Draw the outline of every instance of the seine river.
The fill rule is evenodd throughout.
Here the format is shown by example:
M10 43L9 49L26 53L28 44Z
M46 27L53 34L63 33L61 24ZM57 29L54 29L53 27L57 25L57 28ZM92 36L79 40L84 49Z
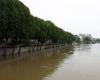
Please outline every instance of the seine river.
M22 58L11 60L10 60L0 63L0 80L100 80L100 44L82 44L77 46L76 46L72 48L66 49L67 48L58 49L54 49L40 52L36 53L32 53L35 55L32 55Z

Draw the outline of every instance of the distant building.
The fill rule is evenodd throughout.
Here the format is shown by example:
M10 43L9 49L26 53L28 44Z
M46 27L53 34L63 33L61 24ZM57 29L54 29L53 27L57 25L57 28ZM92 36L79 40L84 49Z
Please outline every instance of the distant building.
M92 34L79 34L80 39L83 44L85 42L83 41L87 38L90 39L91 42L95 40L94 39L91 35Z

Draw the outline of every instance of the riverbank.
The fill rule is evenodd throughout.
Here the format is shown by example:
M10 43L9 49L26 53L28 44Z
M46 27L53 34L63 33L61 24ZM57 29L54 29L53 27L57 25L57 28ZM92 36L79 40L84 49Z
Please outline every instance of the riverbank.
M45 46L40 47L42 46L34 47L34 51L33 52L33 47L21 47L20 54L21 55L18 54L19 48L15 48L14 54L12 55L13 48L7 48L6 51L6 57L3 56L4 53L2 52L5 50L1 49L0 50L0 63L9 62L9 61L18 60L31 56L34 56L45 55L43 54L48 55L45 53L53 50L56 50L64 48L67 49L71 47L72 47L72 45L68 45L60 44L59 46L57 45L52 46L54 47L47 46L49 47ZM40 50L40 48L41 48L41 49Z
M34 52L35 55L31 55L26 57L14 60L11 59L11 60L4 62L3 61L0 65L0 80L44 80L43 78L49 74L50 74L55 71L58 66L62 63L66 56L67 57L72 57L70 56L74 53L69 51L73 51L73 49L71 48L65 49L67 48L55 48L53 49L47 49L43 51L39 51L37 56Z

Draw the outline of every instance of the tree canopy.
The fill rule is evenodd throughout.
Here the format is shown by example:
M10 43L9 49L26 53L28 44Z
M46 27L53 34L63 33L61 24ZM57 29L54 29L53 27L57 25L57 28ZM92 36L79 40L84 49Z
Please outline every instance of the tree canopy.
M52 43L66 43L71 44L75 39L74 35L72 33L68 32L65 31L57 26L52 22L50 21L46 21L40 18L33 16L30 12L30 11L27 6L24 5L21 1L17 0L0 0L0 41L5 40L6 38L6 40L10 39L10 40L15 42L17 41L28 42L33 39L33 40L37 40L41 43L44 43L46 41L51 40Z

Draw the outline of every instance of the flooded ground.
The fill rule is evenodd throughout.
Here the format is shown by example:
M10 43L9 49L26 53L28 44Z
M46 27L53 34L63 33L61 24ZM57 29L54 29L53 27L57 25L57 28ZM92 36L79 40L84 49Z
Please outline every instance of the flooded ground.
M4 62L0 64L0 80L100 80L100 44L81 44L83 45L76 46L73 48L65 49L67 48L57 49L49 50L41 52L37 52L39 53L36 55L32 55L28 57L22 59L7 61L9 62Z

